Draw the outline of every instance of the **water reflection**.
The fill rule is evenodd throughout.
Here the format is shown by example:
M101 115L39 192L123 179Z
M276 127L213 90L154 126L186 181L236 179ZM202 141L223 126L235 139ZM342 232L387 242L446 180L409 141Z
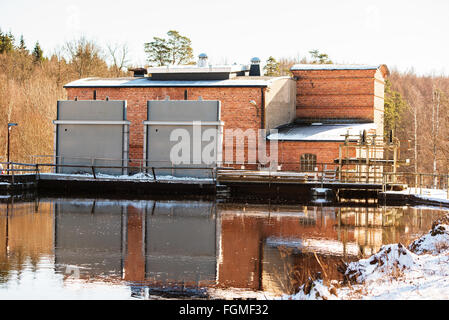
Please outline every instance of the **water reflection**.
M40 201L24 202L6 201L0 205L0 299L13 293L22 298L35 298L36 290L42 290L51 298L108 298L146 298L154 296L181 296L208 297L208 287L231 288L242 288L255 291L262 290L277 294L293 292L308 276L319 271L335 279L341 277L336 270L336 264L376 252L382 244L400 242L406 244L428 230L435 219L442 215L443 211L403 207L378 207L374 204L345 204L341 207L250 204L223 204L210 201L166 200L125 201L74 199L41 199Z

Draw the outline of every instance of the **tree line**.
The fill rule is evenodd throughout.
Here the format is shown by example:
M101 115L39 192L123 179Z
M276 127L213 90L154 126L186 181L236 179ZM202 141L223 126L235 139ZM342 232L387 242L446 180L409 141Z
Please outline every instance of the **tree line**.
M411 159L411 165L402 169L411 172L449 174L449 78L444 76L418 76L412 71L404 73L393 71L387 83L385 95L385 128L394 130L401 143L401 159Z
M11 130L11 161L29 162L32 155L53 155L53 128L52 120L56 119L56 101L66 99L66 93L63 86L67 83L80 78L91 77L113 77L128 76L129 72L126 67L128 63L128 50L126 45L118 44L110 44L103 48L93 41L83 37L65 43L58 49L51 53L45 54L38 41L29 50L23 35L17 38L10 32L4 32L0 30L0 141L5 142L0 144L0 161L6 161L6 146L7 124L11 122L19 124Z

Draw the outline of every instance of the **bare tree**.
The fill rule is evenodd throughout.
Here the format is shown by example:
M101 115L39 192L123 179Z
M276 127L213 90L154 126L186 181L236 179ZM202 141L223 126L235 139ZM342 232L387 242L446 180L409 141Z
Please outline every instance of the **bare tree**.
M412 105L413 118L414 122L413 128L414 146L414 171L416 175L419 171L418 162L418 105L416 99Z
M91 76L102 76L108 73L107 66L104 60L102 48L92 40L88 40L84 37L80 37L80 38L66 43L65 48L68 55L68 58L79 78Z
M109 56L112 66L112 72L118 77L122 75L125 67L128 62L129 62L128 57L129 52L128 45L125 43L120 44L116 43L114 44L107 44L107 48Z
M409 149L401 151L401 156L404 157L408 156L414 160L414 166L409 169L417 173L446 173L449 169L449 102L447 98L449 94L449 78L440 76L418 76L412 72L405 73L391 72L390 81L396 90L400 92L407 101L410 106L409 111L403 114L398 125L399 138L402 140L411 140L415 143ZM433 178L430 184L436 188L436 183Z
M437 142L439 131L439 114L440 106L441 94L440 90L433 85L432 100L432 142L433 164L433 174L437 174ZM437 178L435 175L434 180L434 188L438 187L437 186Z

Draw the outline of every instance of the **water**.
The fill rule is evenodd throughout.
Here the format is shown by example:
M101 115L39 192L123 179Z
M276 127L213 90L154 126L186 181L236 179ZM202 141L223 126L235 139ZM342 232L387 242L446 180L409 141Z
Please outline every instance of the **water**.
M225 297L235 297L245 293L247 297L257 297L261 290L273 295L292 293L310 276L318 272L324 272L333 279L342 279L336 268L341 261L351 261L376 252L383 244L400 242L406 245L430 229L432 222L446 212L434 209L403 207L380 207L367 203L344 204L340 207L291 205L246 204L185 200L142 200L138 201L90 199L43 198L26 202L4 200L0 205L0 299L115 299L206 298Z

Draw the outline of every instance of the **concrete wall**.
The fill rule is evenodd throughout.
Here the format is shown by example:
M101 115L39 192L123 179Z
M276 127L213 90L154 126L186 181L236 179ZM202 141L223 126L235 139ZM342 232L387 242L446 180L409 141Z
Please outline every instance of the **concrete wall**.
M221 161L222 141L222 136L221 125L219 125L220 115L220 101L167 101L148 101L148 110L146 134L146 165L152 167L212 168L214 168ZM194 169L190 170L180 169L172 170L158 169L155 174L166 175L200 177L213 177L211 170ZM183 141L188 143L187 148L182 148L184 162L179 164L173 163L174 159L171 158L172 149ZM212 146L212 150L209 149L208 156L213 157L212 161L203 159L202 156L208 146ZM171 136L177 132L174 130L181 130L188 134L187 137ZM208 141L202 141L207 129L213 134L207 137ZM200 121L205 123L200 125L194 125L194 121Z
M57 158L57 164L78 165L117 166L127 165L126 157L127 159L128 142L127 125L123 123L126 119L126 101L58 101L58 115L56 123L56 132L55 151ZM92 172L89 168L75 167L60 167L57 172L62 173ZM96 172L111 174L123 174L125 170L119 169L97 169ZM90 124L85 122L90 120Z
M265 98L265 116L266 120L265 127L268 131L284 124L290 123L296 118L296 82L292 79L279 79L272 84L266 91Z
M384 107L385 81L384 76L381 70L377 70L375 74L374 83L374 122L376 123L377 129L376 134L380 135L383 134L384 120Z

